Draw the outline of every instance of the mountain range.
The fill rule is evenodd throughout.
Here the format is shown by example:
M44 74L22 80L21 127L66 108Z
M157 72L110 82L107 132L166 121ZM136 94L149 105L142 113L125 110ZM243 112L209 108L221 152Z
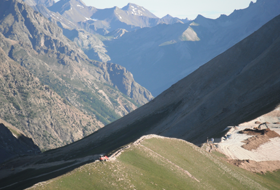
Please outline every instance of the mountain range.
M130 3L122 8L116 7L104 9L98 9L94 7L88 6L80 0L62 0L55 3L52 3L48 1L37 1L25 0L25 2L31 6L35 10L43 14L47 18L61 27L64 31L64 35L65 35L83 49L89 58L106 62L111 60L110 56L107 53L106 47L102 41L114 39L121 37L126 32L146 27L152 27L161 24L188 23L189 19L181 19L167 15L162 18L158 18L146 9L138 5Z
M167 137L173 137L186 140L194 143L198 145L205 142L208 136L210 138L218 134L228 126L233 126L246 121L249 121L274 109L279 105L280 101L279 93L280 93L279 63L280 59L280 16L277 16L251 35L208 62L192 73L175 84L148 103L129 114L114 122L100 129L91 135L81 140L64 147L46 152L36 156L25 157L7 162L0 174L3 179L0 183L10 188L15 188L21 185L29 186L41 180L49 179L72 170L72 169L93 161L101 154L109 154L133 142L144 135L155 134ZM32 168L38 168L40 163L40 168L36 172L25 175ZM15 173L9 171L12 166L16 166ZM17 175L21 182L15 183ZM53 168L51 173L49 167L51 164ZM24 165L24 168L18 167Z
M151 93L134 81L132 74L120 65L95 61L89 59L80 48L63 35L63 30L21 1L0 1L0 36L1 80L3 81L1 87L1 112L0 117L7 122L24 132L27 137L31 137L41 150L45 150L59 147L75 141L90 134L94 131L134 110L139 106L145 104L153 98Z
M36 10L40 11L45 17L51 19L52 21L61 23L62 27L68 29L73 29L82 28L89 32L98 33L104 35L108 33L121 28L129 31L145 27L151 27L156 25L160 23L164 23L169 24L178 22L182 23L184 22L188 22L188 19L181 19L167 15L161 19L159 18L143 7L132 3L129 3L125 6L123 8L115 7L103 9L98 9L92 6L88 6L80 0L61 0L55 3L51 3L47 1L39 1L35 3L27 0L24 1L31 6Z
M33 8L41 13L53 22L58 24L63 30L65 35L85 51L88 57L97 60L107 62L109 61L123 66L130 71L139 83L150 91L155 97L173 84L189 74L199 67L226 50L258 29L267 22L276 16L280 14L280 3L276 0L257 0L255 3L251 2L248 8L236 10L228 16L222 15L216 19L209 19L199 15L193 20L175 18L169 15L162 18L158 18L143 7L133 4L129 4L122 8L115 7L106 9L99 9L85 5L82 1L70 0L64 0L56 3L49 7L43 3L37 3Z
M160 24L154 27L149 27L136 30L126 33L120 38L108 41L104 41L107 50L107 54L111 59L112 62L122 65L132 72L136 80L142 85L152 92L155 97L173 84L191 73L205 63L220 54L258 29L274 17L280 14L280 2L276 0L257 0L256 3L251 3L248 8L240 10L236 10L228 16L222 15L216 19L208 19L199 14L195 20L186 23L164 24Z

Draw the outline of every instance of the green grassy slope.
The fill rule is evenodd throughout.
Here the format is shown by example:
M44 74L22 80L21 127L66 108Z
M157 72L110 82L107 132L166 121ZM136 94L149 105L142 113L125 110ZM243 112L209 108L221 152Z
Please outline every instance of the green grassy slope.
M252 173L229 164L218 154L211 154L191 144L181 140L164 138L151 138L143 141L137 145L132 145L113 161L101 163L99 161L85 165L62 176L34 186L30 189L162 189L239 189L280 189L280 184L279 179L280 171L264 175Z

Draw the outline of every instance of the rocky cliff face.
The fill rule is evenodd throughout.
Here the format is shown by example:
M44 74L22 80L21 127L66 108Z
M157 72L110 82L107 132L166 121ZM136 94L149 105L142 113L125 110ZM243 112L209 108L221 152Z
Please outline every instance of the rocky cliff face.
M1 91L1 96L0 117L22 131L29 137L33 138L35 143L42 149L46 149L55 148L76 141L102 127L104 125L93 116L88 116L76 108L71 106L48 86L42 84L39 79L17 63L9 58L1 48L0 53L1 65L0 69ZM10 42L16 43L14 40Z
M0 38L1 58L5 64L13 62L14 67L20 68L8 72L16 72L9 78L4 78L3 91L7 91L14 86L8 87L9 83L19 84L18 80L23 82L21 89L24 94L28 92L28 80L37 80L35 89L39 88L47 92L48 95L32 97L34 105L30 107L29 111L21 113L21 104L18 103L20 97L8 98L4 96L7 100L7 105L2 107L3 111L0 116L15 126L21 128L24 133L33 137L36 144L43 148L54 148L76 140L85 136L106 124L128 113L152 99L151 93L136 83L130 73L120 66L90 60L79 47L64 36L60 28L26 5L20 2L14 0L12 1L0 1ZM5 107L9 105L13 107L12 118L7 119L9 113ZM41 103L40 99L46 96L49 103ZM36 116L34 120L29 121L33 111ZM36 125L40 124L42 130L37 130ZM51 109L61 110L62 113L57 113ZM42 117L47 112L53 115ZM59 132L60 128L64 128L65 132ZM55 117L62 117L58 118L59 122L55 122ZM41 117L47 119L46 121L38 119ZM11 92L10 96L18 96ZM15 116L23 114L23 118ZM24 71L22 78L20 70ZM46 139L53 139L50 143ZM54 96L57 100L51 101ZM117 75L119 80L114 80ZM13 99L15 104L10 104ZM20 65L27 69L23 70ZM27 70L32 73L26 74ZM41 82L45 85L40 87ZM37 93L34 89L34 94L41 94ZM29 93L22 96L29 96ZM55 135L50 131L54 130ZM2 71L4 76L6 71Z
M49 67L53 70L61 72L61 68L67 74L73 73L72 80L75 76L82 80L90 75L90 77L94 78L103 82L110 81L110 75L101 71L96 72L95 70L103 70L105 64L89 60L82 50L64 36L61 29L43 17L38 13L34 12L30 7L15 1L15 6L13 6L10 11L16 10L14 14L10 14L8 9L4 14L10 16L4 16L1 23L1 30L4 36L11 39L22 42L23 43L19 45L34 55L32 59L39 59L48 63ZM19 51L20 47L9 47L10 49L9 55L15 60L21 61L21 64L27 67L22 58L23 55L15 54L15 52ZM143 94L141 100L133 99L133 101L140 103L149 101L152 97L150 93L150 97L146 99ZM54 62L51 67L49 62L53 62L56 59L57 62ZM4 5L1 7L9 7L9 5ZM73 68L79 67L80 71ZM142 86L141 88L148 93ZM35 67L29 69L35 70ZM95 66L99 64L99 68ZM43 72L41 68L39 72ZM81 74L83 76L76 76Z

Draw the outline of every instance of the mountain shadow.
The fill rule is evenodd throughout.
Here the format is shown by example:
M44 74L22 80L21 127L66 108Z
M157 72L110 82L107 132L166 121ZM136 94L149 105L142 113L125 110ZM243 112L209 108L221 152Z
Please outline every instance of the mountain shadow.
M27 137L22 134L16 134L18 133L13 134L3 123L0 123L0 164L9 159L21 156L29 155L33 155L37 154L41 152L38 146L34 143L32 139Z

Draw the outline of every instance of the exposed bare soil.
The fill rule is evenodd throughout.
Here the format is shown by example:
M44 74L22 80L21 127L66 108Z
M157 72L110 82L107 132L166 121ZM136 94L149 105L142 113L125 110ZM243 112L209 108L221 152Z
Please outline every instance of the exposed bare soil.
M263 144L269 141L270 138L280 137L280 135L274 131L272 131L269 129L257 130L259 129L246 129L242 131L240 131L240 133L250 135L256 135L254 136L249 138L243 141L241 141L245 143L246 144L242 145L243 148L251 151L252 150L256 149Z
M264 161L258 162L251 160L228 160L228 162L235 165L239 167L247 170L252 172L259 173L274 172L272 171L279 170L280 168L280 161Z

